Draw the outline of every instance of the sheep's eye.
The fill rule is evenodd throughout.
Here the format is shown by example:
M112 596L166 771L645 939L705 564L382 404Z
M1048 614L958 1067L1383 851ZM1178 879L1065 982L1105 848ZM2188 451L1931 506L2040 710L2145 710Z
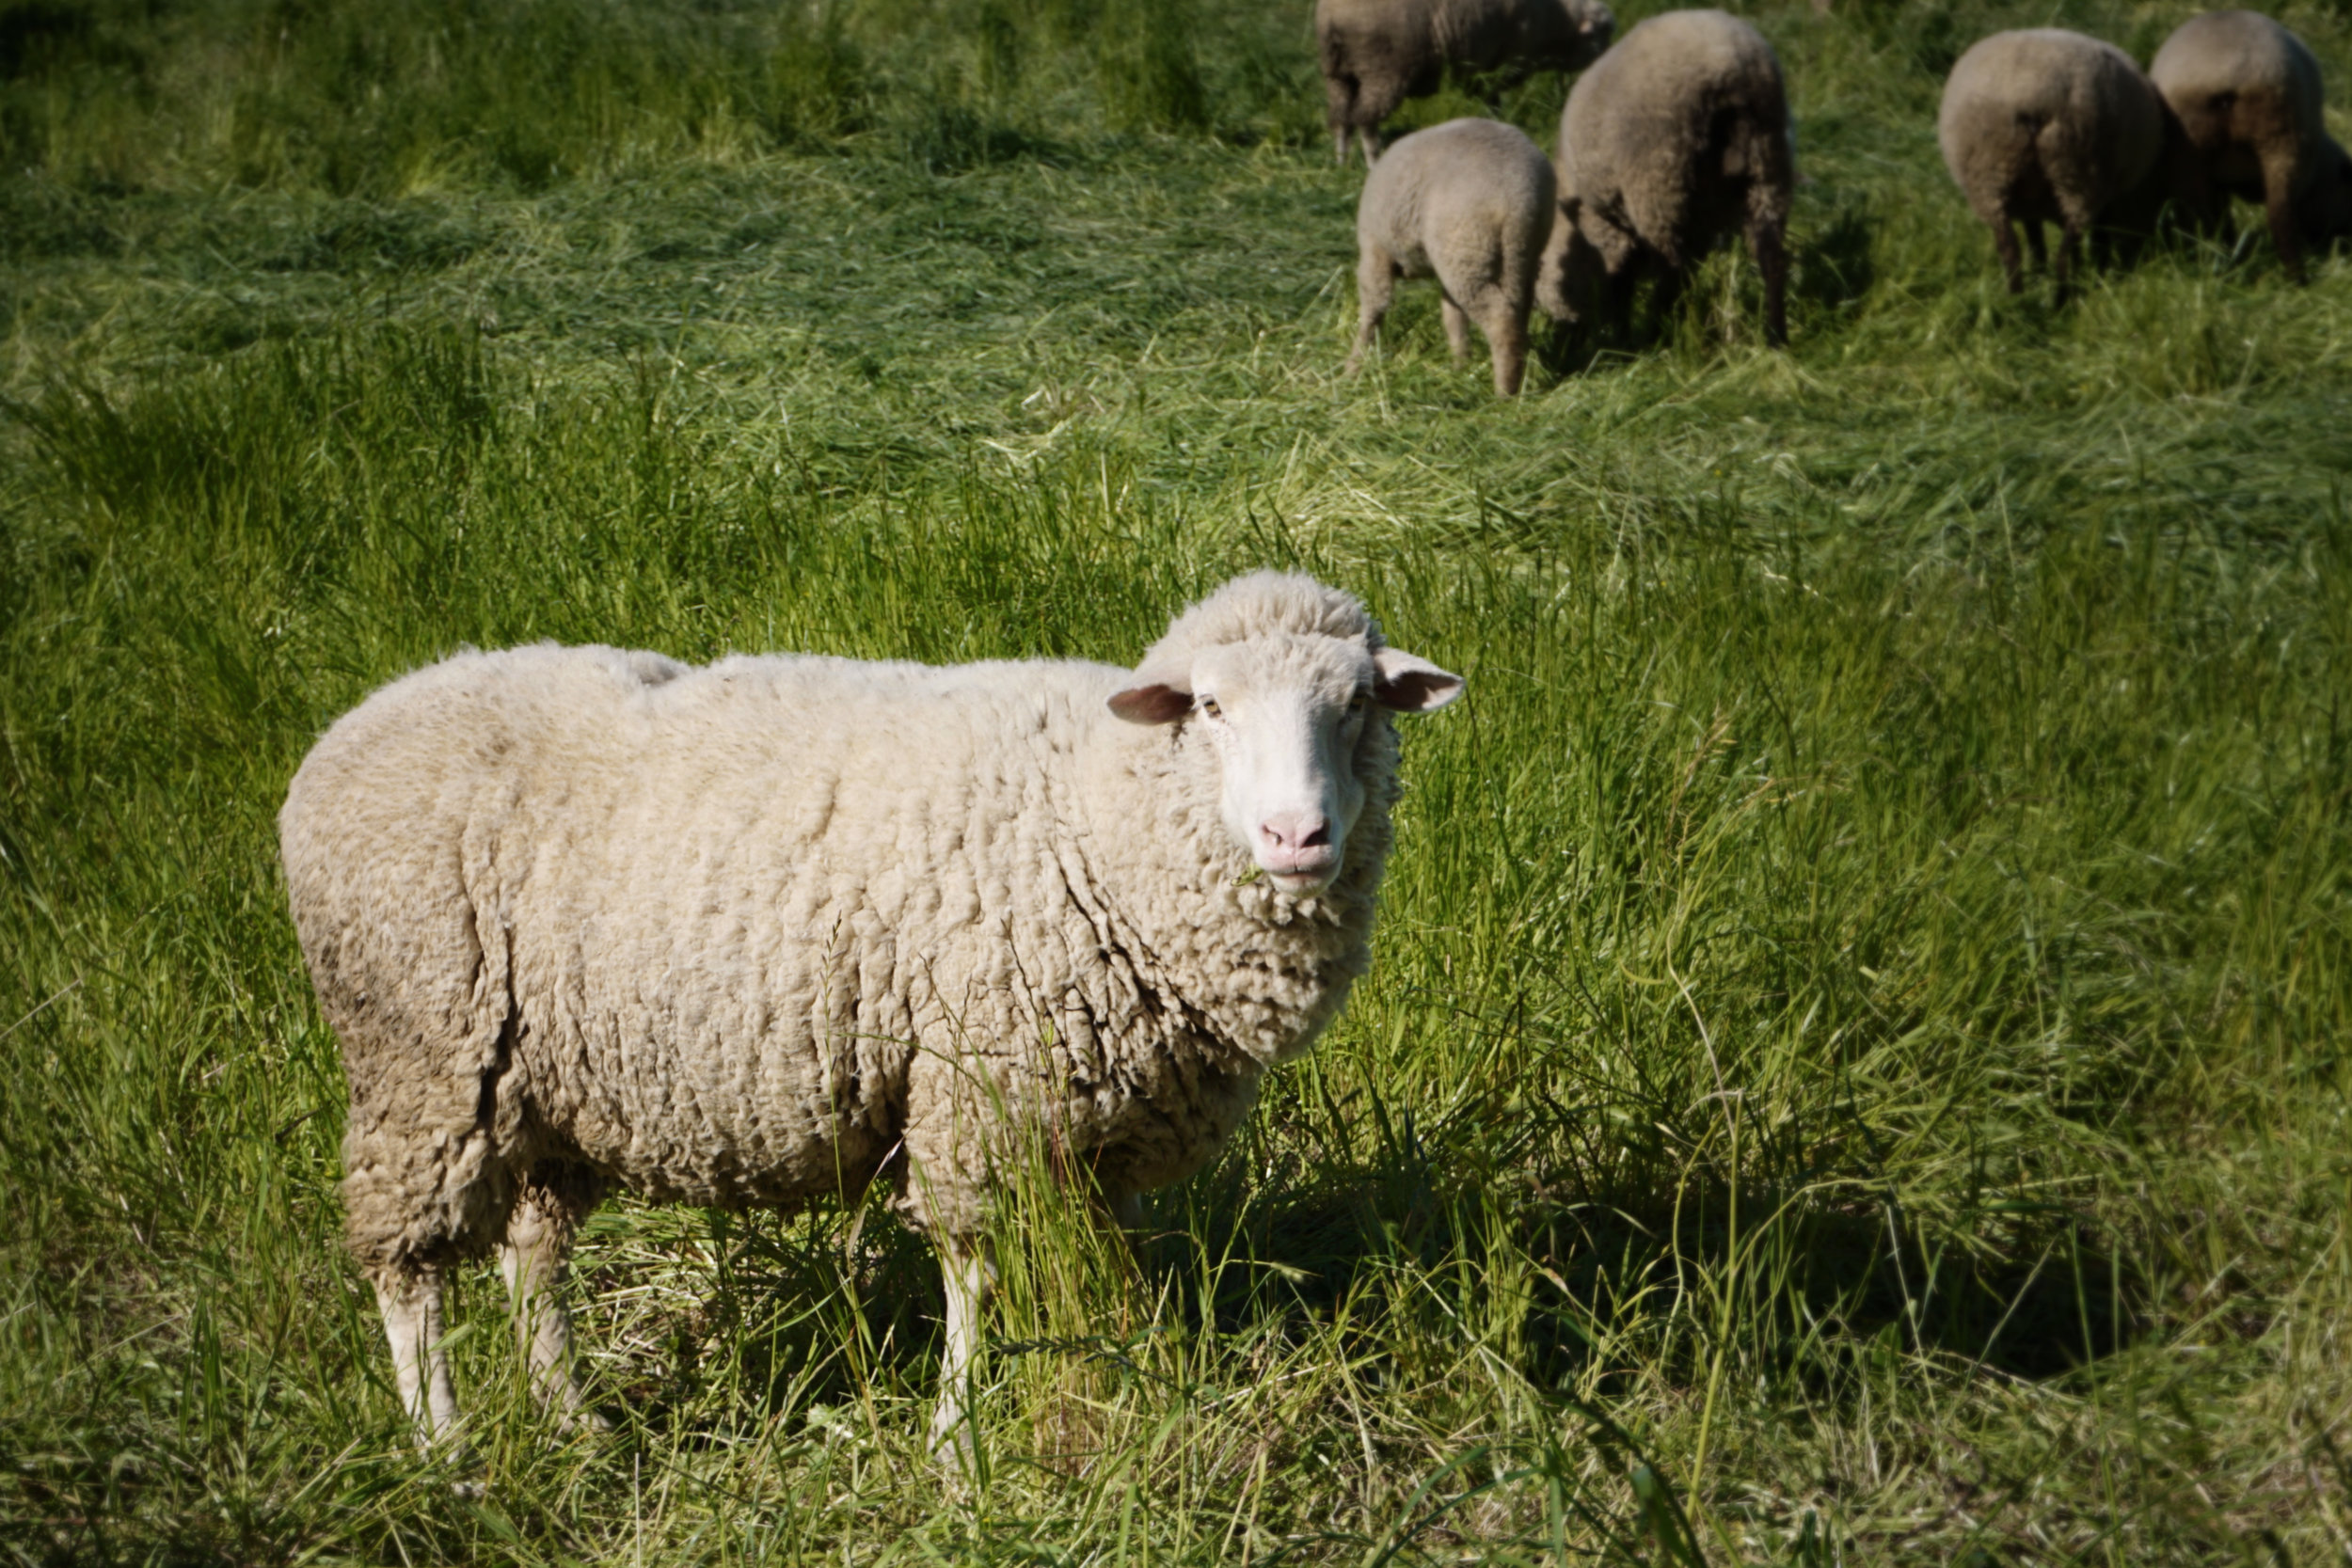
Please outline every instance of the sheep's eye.
M1214 698L1203 696L1199 701L1199 710L1212 720L1221 718L1221 708Z
M1352 715L1361 715L1368 708L1370 698L1368 693L1359 691L1353 696L1348 705L1348 712Z

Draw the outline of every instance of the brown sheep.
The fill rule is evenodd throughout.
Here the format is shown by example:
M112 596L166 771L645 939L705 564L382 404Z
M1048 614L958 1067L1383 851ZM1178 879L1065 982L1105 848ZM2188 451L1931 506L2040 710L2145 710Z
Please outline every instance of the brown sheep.
M2037 264L2046 264L2042 224L2056 221L2063 230L2054 275L2056 300L2064 303L2081 240L2096 222L2140 227L2153 217L2161 185L2168 112L2152 84L2128 55L2106 42L2063 29L2041 28L1996 33L1976 43L1956 63L1947 80L1939 115L1939 140L1947 167L1977 215L1992 229L2010 292L2022 293L2024 276L2013 225L2023 228Z
M1786 343L1786 224L1794 187L1793 151L1784 79L1773 49L1753 26L1718 9L1663 12L1640 24L1577 81L1564 108L1556 160L1564 222L1554 230L1537 300L1555 318L1581 321L1601 280L1609 284L1608 315L1621 325L1629 314L1634 288L1645 270L1661 277L1655 309L1661 318L1671 307L1692 266L1722 239L1740 230L1765 283L1768 341Z
M1353 375L1391 302L1395 278L1435 276L1442 291L1444 328L1456 364L1468 358L1468 323L1475 321L1490 344L1495 389L1502 396L1516 395L1523 379L1530 306L1557 205L1553 171L1538 147L1517 128L1484 119L1460 119L1407 135L1397 142L1369 175L1359 204L1359 332L1344 371Z
M1345 162L1351 134L1358 136L1368 168L1379 153L1378 125L1406 99L1436 92L1448 64L1478 71L1501 70L1517 79L1535 70L1580 70L1609 46L1615 22L1603 0L1316 0L1315 29L1327 102L1327 118L1340 163Z
M2280 261L2298 282L2303 275L2302 245L2352 233L2352 160L2324 129L2322 80L2313 55L2296 36L2265 15L2240 10L2205 13L2183 24L2163 43L2149 70L2153 85L2178 118L2184 148L2177 189L2185 216L2202 230L2219 226L2232 196L2262 203Z

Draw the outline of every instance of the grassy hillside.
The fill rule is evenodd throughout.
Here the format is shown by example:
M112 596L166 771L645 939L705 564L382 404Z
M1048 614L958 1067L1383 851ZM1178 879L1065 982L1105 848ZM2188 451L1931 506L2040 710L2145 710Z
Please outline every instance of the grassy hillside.
M1654 348L1548 356L1515 405L1446 359L1433 290L1407 285L1368 372L1344 383L1358 172L1330 166L1304 2L435 0L10 0L0 8L0 1548L21 1562L308 1560L2320 1563L2352 1544L2351 1066L2352 257L2288 286L2259 232L2096 278L2069 309L2009 298L1933 149L1940 73L1982 31L2056 20L2149 54L2187 7L1920 1L1755 12L1789 66L1801 139L1790 351L1760 349L1753 269L1719 256ZM1406 799L1374 975L1209 1174L1152 1199L1153 1242L1130 1259L1041 1180L1009 1220L978 1483L951 1489L921 1456L941 1296L926 1249L880 1210L730 1216L613 1202L582 1243L579 1315L612 1437L564 1439L532 1413L493 1274L466 1275L453 1309L477 1499L407 1444L371 1299L337 1245L342 1074L283 914L272 816L318 729L389 676L464 643L595 639L696 657L765 647L942 659L1048 653L1130 660L1188 595L1259 563L1303 565L1366 594L1401 644L1469 674L1465 703L1408 727ZM2352 15L2288 13L2352 95ZM1540 80L1504 110L1547 141L1563 88Z

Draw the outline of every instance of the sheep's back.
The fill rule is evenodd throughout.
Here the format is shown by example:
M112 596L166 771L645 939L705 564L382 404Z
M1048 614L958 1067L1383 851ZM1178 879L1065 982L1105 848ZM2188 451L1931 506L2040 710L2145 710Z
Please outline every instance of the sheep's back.
M1539 149L1517 128L1483 119L1463 119L1416 132L1394 142L1368 178L1359 209L1359 233L1396 259L1409 275L1426 273L1457 248L1487 254L1499 239L1522 251L1539 247L1550 226L1555 197L1552 169Z
M1786 93L1775 55L1751 25L1717 9L1662 12L1637 24L1577 81L1563 110L1560 144L1562 193L1578 196L1587 207L1621 215L1633 230L1653 243L1676 239L1692 212L1720 205L1716 184L1758 178L1788 183ZM1770 159L1754 155L1756 137L1778 138ZM1709 153L1731 154L1721 166L1709 166ZM1744 160L1735 174L1730 159Z
M978 666L948 671L812 658L731 659L696 672L595 648L464 655L389 687L331 729L296 777L284 816L284 847L297 920L355 1076L440 1070L412 1042L441 1039L461 1067L502 1035L513 1059L500 1092L522 1101L523 1136L589 1160L655 1196L711 1202L782 1200L860 1185L898 1137L915 1042L952 1012L978 1034L1008 1037L1034 985L1093 938L1067 886L1053 760L1079 706L1106 695L1120 673L1090 666L1026 664L1016 680ZM354 1007L352 998L398 989L393 1007Z

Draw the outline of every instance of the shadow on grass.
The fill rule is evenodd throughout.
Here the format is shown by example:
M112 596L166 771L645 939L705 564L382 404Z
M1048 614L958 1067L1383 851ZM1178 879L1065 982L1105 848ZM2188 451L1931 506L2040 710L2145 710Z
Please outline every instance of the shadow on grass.
M1696 1183L1682 1190L1521 1199L1499 1231L1524 1259L1501 1261L1534 1275L1523 1371L1540 1385L1566 1385L1619 1333L1637 1343L1671 1317L1714 1322L1724 1290L1734 1292L1737 1350L1753 1365L1774 1365L1799 1377L1847 1370L1895 1354L1979 1367L2028 1382L2064 1377L2131 1344L2147 1321L2140 1286L2108 1234L2070 1210L1996 1206L1972 1225L1923 1223L1894 1203L1805 1198L1764 1188ZM1327 1321L1342 1303L1378 1291L1400 1269L1436 1278L1467 1265L1470 1277L1490 1280L1495 1227L1486 1195L1456 1180L1447 1193L1438 1172L1406 1153L1380 1167L1308 1190L1235 1201L1238 1193L1205 1194L1191 1228L1155 1243L1155 1272L1181 1277L1194 1248L1258 1266L1232 1271L1233 1290L1184 1300L1188 1314L1230 1330L1266 1309L1259 1281L1279 1275L1304 1318ZM1666 1365L1668 1377L1703 1377L1703 1367Z

